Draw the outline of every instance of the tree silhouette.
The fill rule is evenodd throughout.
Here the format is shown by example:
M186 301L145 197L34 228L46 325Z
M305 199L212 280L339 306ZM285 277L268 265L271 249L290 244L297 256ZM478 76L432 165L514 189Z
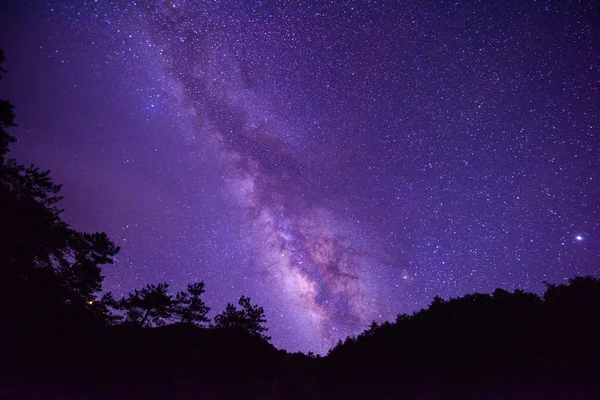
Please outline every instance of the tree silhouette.
M104 233L87 233L74 230L61 219L62 210L58 207L60 186L51 180L49 171L43 171L32 165L27 167L7 157L10 144L16 140L7 130L15 125L14 120L13 105L5 100L0 100L0 220L2 224L0 231L0 302L3 306L0 310L0 318L21 323L31 323L36 320L41 324L48 323L49 319L59 320L58 315L79 319L85 314L89 316L107 316L96 305L96 295L100 291L102 280L100 265L111 264L119 249ZM5 55L0 50L0 73L6 72L1 65Z
M250 298L243 296L238 300L238 305L242 308L238 310L235 305L228 303L225 310L214 318L216 328L238 329L267 341L271 340L271 337L262 334L269 329L263 325L266 321L263 308L256 305L251 305Z
M14 106L8 100L0 99L0 160L3 163L5 155L8 153L10 144L15 142L16 138L8 133L7 128L17 126L14 122L15 115L13 110ZM2 74L7 72L2 66L5 58L3 50L0 50L0 79L2 79Z
M136 290L132 293L118 301L115 308L125 311L125 322L141 327L163 326L173 313L173 305L172 296L167 293L168 287L168 283L160 283L156 285L150 283L140 290Z
M177 293L174 301L173 314L178 317L182 323L192 324L200 326L210 321L206 314L211 310L201 299L200 297L205 291L205 286L204 282L199 282L197 283L188 284L187 291L181 291Z
M362 333L363 335L367 336L371 336L376 332L379 327L378 323L376 321L372 321L372 323L370 324L368 329Z
M94 233L88 233L74 234L71 239L70 248L72 258L72 262L59 264L58 272L62 281L70 288L74 296L69 300L72 302L83 300L86 304L90 304L96 300L95 294L101 290L103 278L101 274L100 265L112 262L112 257L117 254L118 249L105 233L99 232Z

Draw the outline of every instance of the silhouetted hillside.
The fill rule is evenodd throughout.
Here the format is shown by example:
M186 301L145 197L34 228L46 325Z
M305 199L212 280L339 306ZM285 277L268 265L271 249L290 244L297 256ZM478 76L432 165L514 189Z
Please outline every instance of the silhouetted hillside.
M327 357L317 358L277 350L265 340L237 329L207 329L188 324L175 324L154 328L141 328L130 325L106 327L81 326L43 331L21 331L17 336L3 331L3 384L13 398L24 398L23 393L33 394L33 398L41 398L53 392L71 398L108 398L126 398L137 395L147 398L206 398L298 398L451 398L516 398L592 398L597 393L600 370L600 316L600 280L590 277L578 277L563 285L549 285L543 297L518 290L512 293L499 289L492 294L473 294L450 300L435 298L429 308L410 315L400 315L395 322L372 326L356 338L349 338L332 349Z
M600 280L590 277L577 277L562 285L549 285L543 297L517 290L513 294L499 288L492 294L471 294L447 301L436 297L428 308L411 315L400 315L394 323L375 324L356 338L349 338L332 349L324 362L324 374L331 378L327 385L336 388L346 382L354 382L357 388L364 386L387 387L392 391L425 392L446 397L459 392L464 396L502 394L516 396L524 390L539 394L559 394L563 390L571 396L595 391L600 370Z
M286 362L286 354L265 341L241 331L199 328L191 325L176 324L157 328L109 327L98 330L86 330L54 332L35 332L12 339L4 354L2 372L5 377L4 385L12 387L14 397L19 392L33 394L35 399L45 393L55 391L61 395L75 395L79 392L85 394L84 399L92 393L99 398L127 398L132 394L142 395L146 398L170 398L178 393L211 395L216 397L241 395L243 399L248 394L264 395L270 383L275 380Z

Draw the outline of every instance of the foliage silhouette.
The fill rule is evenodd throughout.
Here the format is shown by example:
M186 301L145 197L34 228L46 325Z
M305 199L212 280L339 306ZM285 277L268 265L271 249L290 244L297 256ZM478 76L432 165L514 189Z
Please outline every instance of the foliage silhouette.
M250 298L243 296L239 298L238 305L242 308L238 310L233 304L228 303L225 310L214 318L215 328L234 329L243 331L267 341L271 340L271 337L262 334L269 329L263 325L266 321L263 308L256 305L251 305Z
M172 296L167 293L169 284L165 283L160 283L156 285L150 283L140 290L135 290L126 297L124 297L114 304L114 308L125 311L125 322L140 327L148 327L165 325L172 315L174 306Z
M197 283L188 284L187 291L181 291L177 293L174 301L173 314L178 317L182 323L193 324L201 326L211 320L206 316L211 309L201 300L200 296L205 293L205 286L204 282L199 282Z
M97 296L101 289L102 278L100 265L112 263L119 249L104 233L89 233L76 231L63 221L58 203L61 199L59 192L62 187L51 180L49 171L43 171L33 165L26 167L7 157L10 144L15 142L15 137L8 133L8 129L15 126L13 106L8 100L0 100L0 218L2 225L0 232L0 302L4 305L0 311L0 320L7 324L26 325L58 325L61 316L72 321L82 318L91 323L104 324L105 309L97 305ZM4 54L0 51L0 62L4 60ZM4 72L0 64L0 72Z
M16 126L15 122L14 106L8 100L0 99L0 162L4 163L5 157L9 150L9 146L16 141L16 138L7 131L8 128ZM2 66L5 59L4 52L0 49L0 81L2 78L2 74L7 73L7 72Z

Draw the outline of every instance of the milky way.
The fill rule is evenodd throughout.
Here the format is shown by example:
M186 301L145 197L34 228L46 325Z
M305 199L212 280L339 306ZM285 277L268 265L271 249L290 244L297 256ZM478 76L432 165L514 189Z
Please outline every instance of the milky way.
M150 31L155 40L146 42L148 46L159 48L158 55L165 60L170 74L182 90L175 90L177 103L188 105L198 133L210 139L211 152L216 155L224 171L224 184L236 204L235 212L243 214L242 237L250 243L254 251L253 263L264 271L265 276L278 291L278 301L286 304L286 311L298 336L324 338L329 345L339 338L338 329L348 333L358 331L379 315L375 302L376 292L366 284L374 279L369 274L369 268L374 262L366 251L360 250L365 244L336 216L306 194L318 189L318 175L311 171L311 162L303 159L304 149L296 147L286 124L278 116L262 90L255 88L235 44L243 33L216 28L207 35L199 35L196 27L215 23L203 10L174 3L152 5L152 24L159 18L161 24L152 25ZM240 23L228 15L225 19L241 30Z
M2 5L2 41L9 71L1 94L17 104L19 146L14 155L53 170L54 179L65 184L65 215L76 228L105 231L123 247L115 266L105 268L106 289L121 294L147 283L168 281L175 290L196 279L207 282L207 302L217 311L244 293L265 307L274 344L289 350L326 352L340 338L363 331L373 320L382 321L426 306L434 295L446 297L503 287L541 291L543 281L557 282L578 274L598 274L600 221L599 67L598 34L599 8L597 3L490 4L471 2L408 5L395 2L272 3L171 1L119 2L68 2Z

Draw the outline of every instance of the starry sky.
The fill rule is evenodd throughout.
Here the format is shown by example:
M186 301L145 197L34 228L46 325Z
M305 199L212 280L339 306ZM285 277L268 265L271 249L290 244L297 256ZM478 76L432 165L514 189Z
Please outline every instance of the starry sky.
M149 283L167 282L179 291L189 282L204 280L212 316L243 294L264 307L274 345L285 350L324 353L339 339L363 331L372 320L382 321L426 307L435 294L446 298L501 288L543 291L543 281L561 282L576 275L600 275L600 3L593 1L189 1L178 0L72 1L5 1L0 7L0 46L5 49L7 74L1 82L0 95L16 104L18 142L12 153L18 160L52 170L53 180L63 184L65 219L77 229L106 231L122 248L114 265L105 267L105 289L121 295Z

